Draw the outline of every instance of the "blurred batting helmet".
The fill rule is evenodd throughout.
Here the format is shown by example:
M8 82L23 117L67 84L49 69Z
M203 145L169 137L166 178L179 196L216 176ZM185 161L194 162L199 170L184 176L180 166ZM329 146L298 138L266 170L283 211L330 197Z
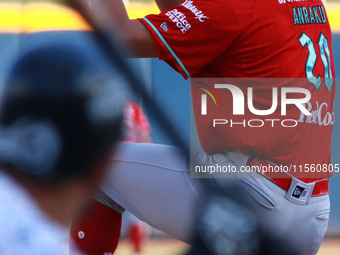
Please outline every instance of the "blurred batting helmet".
M114 144L120 140L122 132L122 115L125 98L123 90L125 80L98 55L85 47L79 47L75 44L69 43L54 43L30 50L20 56L15 63L6 82L2 98L0 113L0 163L29 176L44 180L56 181L70 179L84 174L105 157L112 149Z

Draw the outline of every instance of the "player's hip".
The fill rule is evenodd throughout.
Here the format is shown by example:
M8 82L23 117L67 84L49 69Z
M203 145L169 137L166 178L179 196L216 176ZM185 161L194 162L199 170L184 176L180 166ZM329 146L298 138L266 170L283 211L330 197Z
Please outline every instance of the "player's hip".
M268 160L252 156L236 151L226 151L228 152L217 153L212 155L206 154L196 154L191 157L191 176L199 178L212 178L216 181L214 182L223 184L235 182L247 183L248 185L253 184L258 187L266 186L267 187L274 187L275 192L284 196L288 200L293 203L303 205L309 205L311 197L323 196L329 194L329 178L319 179L312 179L308 182L302 181L294 177L290 172Z

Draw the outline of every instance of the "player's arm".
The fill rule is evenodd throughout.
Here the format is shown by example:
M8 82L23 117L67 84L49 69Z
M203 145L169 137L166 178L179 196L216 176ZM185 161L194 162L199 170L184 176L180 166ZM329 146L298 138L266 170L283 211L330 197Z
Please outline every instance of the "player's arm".
M67 0L70 4L77 7L77 10L81 10L86 13L90 13L96 22L107 28L108 32L114 33L116 30L119 34L119 39L123 45L130 45L134 52L130 57L157 57L157 52L148 29L138 20L130 20L122 0L99 0L91 1L89 6L88 1L80 0Z
M127 44L131 46L134 52L128 57L136 57L147 58L158 57L157 52L148 29L138 20L134 19L135 20L130 20L126 21L125 25L121 27L120 31L119 31L122 35L122 42L124 45Z

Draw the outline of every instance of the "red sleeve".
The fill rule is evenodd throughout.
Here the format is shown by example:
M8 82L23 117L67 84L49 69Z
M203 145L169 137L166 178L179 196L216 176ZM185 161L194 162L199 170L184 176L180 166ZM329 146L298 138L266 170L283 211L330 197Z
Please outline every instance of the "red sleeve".
M209 1L205 0L186 0L179 5L162 12L158 15L149 15L139 20L147 27L152 37L160 59L165 61L186 78L194 74L210 63L227 49L232 46L251 24L254 0L213 0Z

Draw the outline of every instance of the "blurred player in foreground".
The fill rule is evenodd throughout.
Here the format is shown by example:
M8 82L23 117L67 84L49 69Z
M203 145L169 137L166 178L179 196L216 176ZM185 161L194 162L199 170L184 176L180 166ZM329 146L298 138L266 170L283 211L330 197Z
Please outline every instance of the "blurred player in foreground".
M2 205L0 209L0 254L5 255L27 254L25 255L67 254L65 247L65 228L70 222L88 203L107 169L108 160L112 155L114 147L122 135L122 121L124 98L119 89L112 81L119 81L119 75L104 65L99 56L91 54L91 50L70 42L68 43L52 43L28 50L17 59L8 77L1 102L0 129L0 198Z
M102 198L107 196L98 192L95 198L97 199L90 210L83 215L80 219L75 219L72 224L70 236L71 238L70 253L73 254L77 247L86 254L91 255L113 254L118 244L122 226L122 229L126 234L132 246L135 255L141 255L146 236L145 223L143 223L126 210L122 216L122 211L117 208L111 208L111 203ZM129 143L151 143L151 127L141 107L136 103L131 101L127 101L124 111L124 137L123 141ZM74 248L73 241L76 243L76 248Z
M157 0L162 12L158 15L149 15L139 20L130 20L121 1L92 0L93 13L99 22L103 21L105 28L114 27L121 32L124 42L130 44L138 57L157 57L166 62L185 78L191 77L191 91L197 129L204 153L195 157L196 164L202 171L217 166L236 169L236 173L207 171L214 184L225 188L237 182L252 198L248 205L259 214L267 231L291 240L303 250L303 254L316 254L326 232L330 210L329 193L329 178L332 174L331 157L331 137L334 124L335 70L332 49L332 36L324 5L321 0L297 1L275 0L212 0L186 0L175 6L173 1ZM119 147L114 166L102 187L105 194L121 206L148 223L186 242L192 242L192 234L196 209L195 205L202 195L198 183L189 176L190 172L187 159L181 156L180 150L169 146L149 144L124 144ZM296 92L290 92L288 98L302 99L297 105L290 104L284 112L284 103L273 104L275 90L279 91L275 98L281 98L285 89L292 91L292 86L309 92L310 97ZM261 171L262 166L279 169L273 175ZM234 85L234 91L214 87L215 84ZM286 118L297 124L289 127L280 124ZM309 171L311 165L325 167L324 171ZM96 10L111 12L105 21ZM213 125L215 119L229 119L222 125ZM86 7L86 1L68 0L74 3ZM240 172L246 165L256 171ZM238 107L234 107L235 100L245 98ZM234 114L232 109L241 110L246 106L246 110ZM274 109L269 116L262 112L271 110L274 104ZM243 78L239 80L228 81L223 78ZM272 125L266 119L280 120ZM255 114L256 110L261 110L261 114ZM282 171L290 167L293 171ZM249 83L244 78L253 79ZM254 89L251 95L248 88ZM261 121L267 124L258 126Z

